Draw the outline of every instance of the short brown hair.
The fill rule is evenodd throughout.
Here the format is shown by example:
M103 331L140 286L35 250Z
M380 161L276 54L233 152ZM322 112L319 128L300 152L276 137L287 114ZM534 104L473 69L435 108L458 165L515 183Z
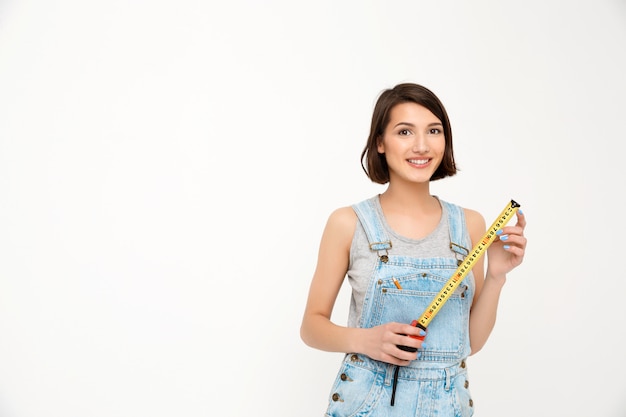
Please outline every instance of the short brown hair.
M452 134L450 122L446 110L437 96L430 90L420 85L412 83L403 83L382 92L377 101L373 112L369 136L366 144L361 154L361 165L367 176L374 182L385 185L389 180L389 171L385 155L378 153L377 146L390 120L391 109L398 104L410 102L423 106L433 113L442 122L445 140L445 149L443 159L430 179L432 181L455 175L457 171L453 153Z

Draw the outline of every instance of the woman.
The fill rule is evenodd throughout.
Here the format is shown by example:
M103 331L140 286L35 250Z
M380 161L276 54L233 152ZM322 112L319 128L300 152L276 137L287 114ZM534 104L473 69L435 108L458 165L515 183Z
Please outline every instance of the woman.
M477 262L425 331L410 324L423 311L456 269L459 262L485 233L485 219L478 212L449 203L430 194L430 182L456 174L450 123L444 106L430 90L417 84L404 83L382 92L374 109L369 137L361 156L364 171L373 182L388 185L384 192L352 206L337 209L329 217L320 243L317 266L311 284L301 328L301 337L307 345L322 350L346 354L331 391L326 416L432 416L473 416L473 404L468 387L466 358L483 348L494 326L499 297L508 272L522 263L526 242L523 232L527 221L518 209L516 225L503 227L498 239L490 245L486 257ZM346 275L353 290L347 326L338 325L330 320L336 298Z

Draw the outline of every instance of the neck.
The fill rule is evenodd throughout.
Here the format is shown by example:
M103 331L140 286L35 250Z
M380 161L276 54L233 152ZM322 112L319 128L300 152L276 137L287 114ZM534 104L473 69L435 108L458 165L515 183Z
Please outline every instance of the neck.
M396 206L415 207L424 207L429 205L435 203L435 198L430 193L429 183L410 184L400 183L394 183L390 182L385 192L381 196L381 203L383 200L387 204Z

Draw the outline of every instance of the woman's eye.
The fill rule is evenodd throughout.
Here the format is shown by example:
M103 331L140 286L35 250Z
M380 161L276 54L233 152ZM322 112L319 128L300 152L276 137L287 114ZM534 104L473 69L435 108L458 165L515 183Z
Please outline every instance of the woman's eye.
M410 131L407 129L403 129L399 131L399 134L402 136L406 136L410 134Z
M441 130L437 128L432 128L431 130L430 128L430 133L433 134L440 134L441 132Z

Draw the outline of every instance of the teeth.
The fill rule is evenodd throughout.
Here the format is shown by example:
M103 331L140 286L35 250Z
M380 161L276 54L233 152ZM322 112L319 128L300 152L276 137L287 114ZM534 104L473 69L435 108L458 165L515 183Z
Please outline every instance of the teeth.
M410 159L409 162L413 164L421 165L422 164L426 164L428 161L428 159Z

